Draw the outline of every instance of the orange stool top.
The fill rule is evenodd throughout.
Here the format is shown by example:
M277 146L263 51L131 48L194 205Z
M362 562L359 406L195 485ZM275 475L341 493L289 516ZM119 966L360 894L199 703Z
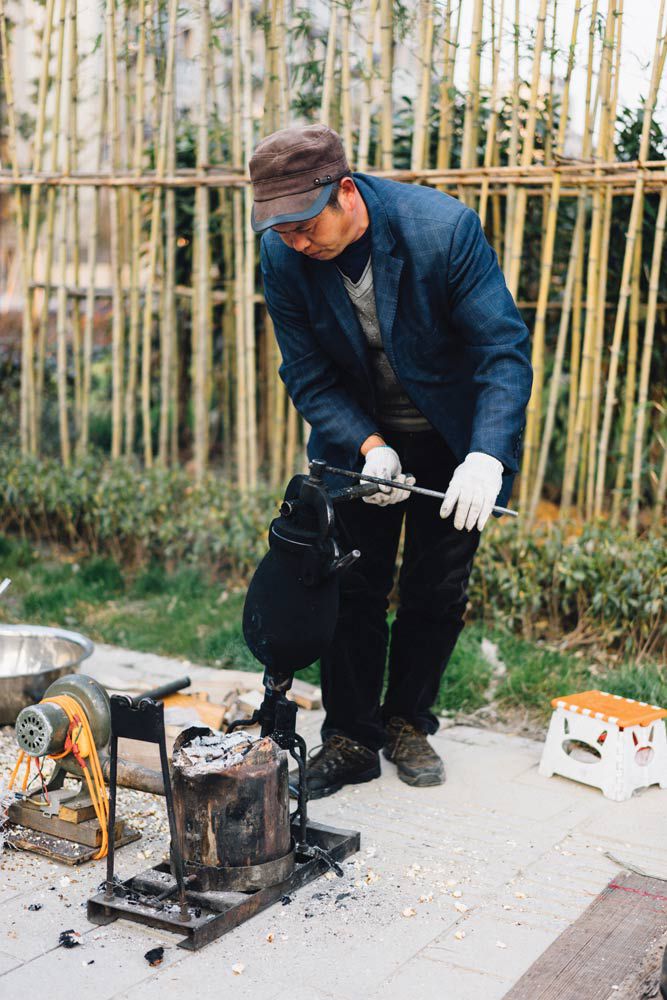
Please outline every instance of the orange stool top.
M596 690L592 690L553 699L551 703L553 708L561 708L615 724L621 729L635 725L646 726L659 719L667 717L667 710L650 704Z

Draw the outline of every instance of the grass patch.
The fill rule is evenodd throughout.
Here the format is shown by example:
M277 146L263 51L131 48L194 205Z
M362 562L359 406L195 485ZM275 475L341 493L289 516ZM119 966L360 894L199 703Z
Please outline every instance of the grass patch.
M11 576L13 583L1 600L4 620L73 628L83 632L95 641L111 643L142 651L184 658L213 666L255 671L262 670L243 642L241 622L245 590L227 588L191 566L170 574L162 564L151 563L132 577L109 556L65 562L52 552L38 552L25 542L0 537L0 576ZM552 697L592 687L657 704L667 704L667 676L658 663L610 665L600 667L600 659L588 651L565 652L535 641L529 641L500 628L473 621L463 631L444 676L435 708L439 712L473 711L486 704L493 668L482 653L482 638L494 641L507 670L495 693L496 703L508 709L526 709L547 718ZM312 666L298 675L304 680L319 683L319 665Z

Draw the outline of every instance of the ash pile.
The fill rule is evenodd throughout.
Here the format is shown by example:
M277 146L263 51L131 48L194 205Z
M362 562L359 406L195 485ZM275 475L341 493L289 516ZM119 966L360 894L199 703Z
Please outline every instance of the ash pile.
M190 771L225 770L246 761L250 764L258 751L269 749L267 745L268 740L242 730L227 734L218 733L197 727L192 727L181 734L175 744L173 756L173 765L176 769Z

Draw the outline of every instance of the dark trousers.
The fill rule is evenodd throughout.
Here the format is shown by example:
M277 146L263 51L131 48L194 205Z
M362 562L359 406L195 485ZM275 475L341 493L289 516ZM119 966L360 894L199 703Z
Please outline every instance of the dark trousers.
M394 715L405 719L426 733L434 733L439 725L432 711L442 676L462 628L467 598L467 584L479 538L478 530L455 530L452 516L444 520L439 517L440 501L413 493L407 501L383 507L358 500L336 506L336 521L342 550L360 548L362 556L341 578L340 611L333 642L321 660L321 680L326 716L321 735L342 733L375 750L384 744L384 723ZM418 484L444 492L458 462L437 432L387 433L386 439L399 454L404 472L414 474ZM403 558L399 579L399 606L391 631L388 683L384 703L380 708L389 640L387 620L388 598L392 591L397 553L404 520L405 530Z

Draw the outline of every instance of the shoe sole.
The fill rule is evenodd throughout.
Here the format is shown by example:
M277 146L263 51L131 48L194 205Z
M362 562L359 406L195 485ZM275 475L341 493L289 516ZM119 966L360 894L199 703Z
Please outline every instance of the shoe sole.
M397 769L398 776L401 781L413 787L431 787L441 785L445 782L445 775L440 776L433 774L423 774L414 776L406 774L399 769Z
M380 765L370 769L346 780L338 782L330 786L312 791L308 793L308 800L310 801L333 795L347 785L352 785L364 783L380 777L381 773Z
M440 785L445 783L446 777L444 771L440 774L424 772L414 775L412 775L401 769L399 765L395 763L385 747L383 750L383 754L388 761L395 764L397 770L397 774L400 780L413 787L431 787Z

